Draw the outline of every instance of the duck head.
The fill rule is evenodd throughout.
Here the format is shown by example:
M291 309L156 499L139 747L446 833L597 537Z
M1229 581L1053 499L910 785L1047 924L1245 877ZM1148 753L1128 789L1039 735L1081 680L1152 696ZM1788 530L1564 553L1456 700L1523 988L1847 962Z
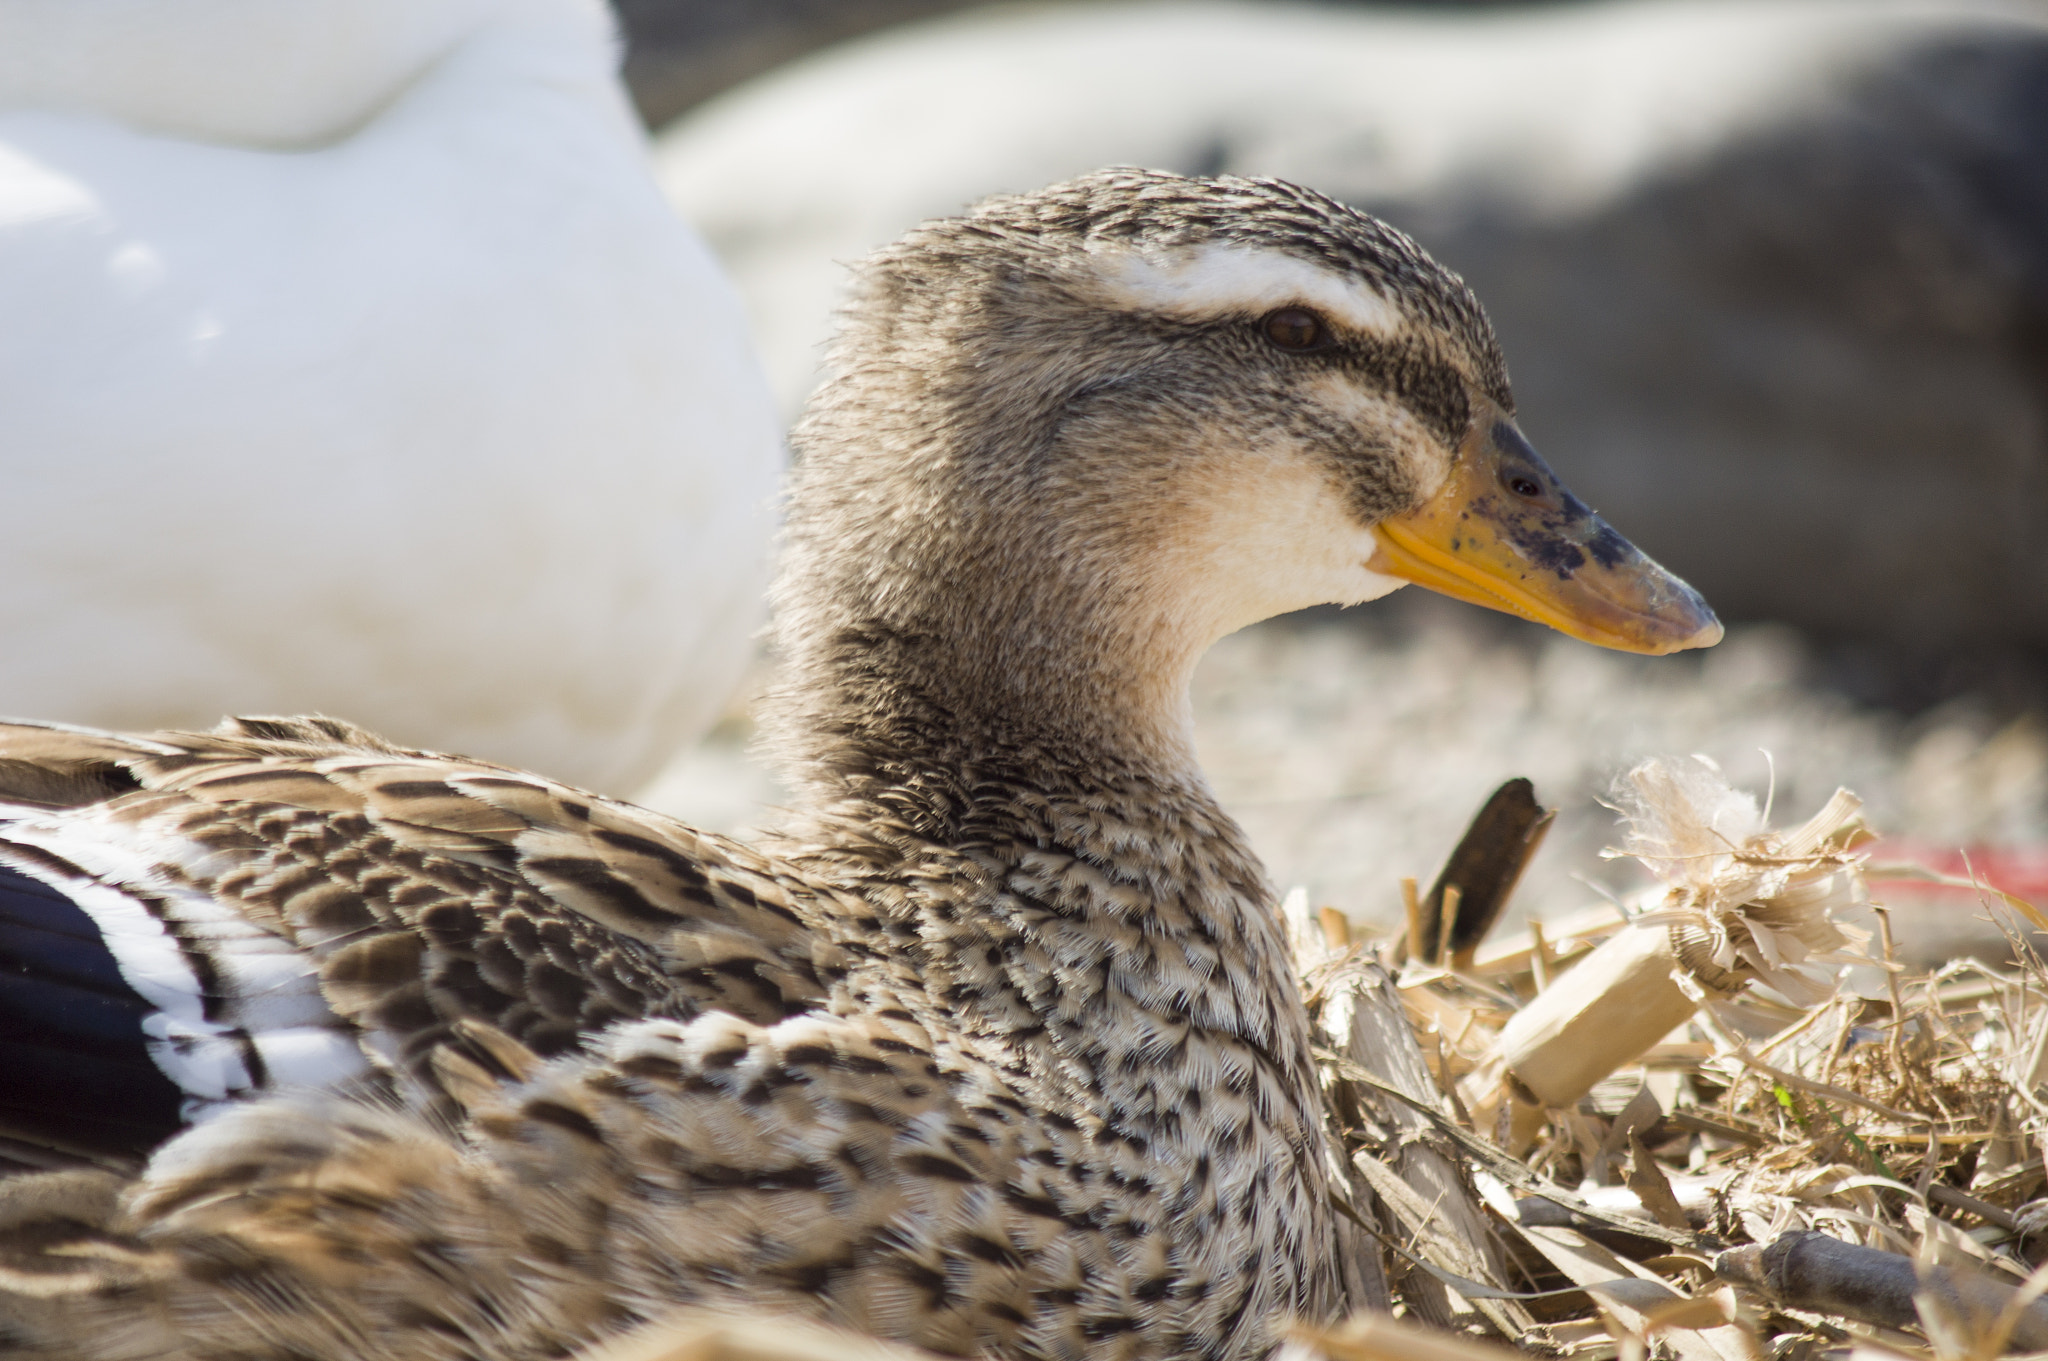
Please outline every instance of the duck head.
M1278 181L1117 170L982 204L968 216L926 224L872 259L858 276L828 381L796 434L799 456L778 605L784 651L796 659L851 647L899 684L944 696L940 708L1060 709L1070 714L1171 707L1199 653L1224 633L1289 609L1373 599L1409 582L1531 619L1598 645L1654 654L1714 644L1722 629L1700 596L1639 551L1566 489L1518 430L1504 363L1488 320L1466 285L1395 229L1317 193ZM875 660L916 638L932 655L916 667Z

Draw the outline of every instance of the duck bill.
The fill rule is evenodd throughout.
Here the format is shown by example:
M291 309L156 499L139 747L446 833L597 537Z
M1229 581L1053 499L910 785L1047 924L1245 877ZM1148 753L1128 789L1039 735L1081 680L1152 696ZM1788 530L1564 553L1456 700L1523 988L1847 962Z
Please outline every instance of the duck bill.
M1532 620L1589 643L1624 651L1657 655L1712 645L1722 638L1722 626L1699 594L1633 546L1563 486L1503 412L1479 412L1443 489L1419 509L1381 522L1375 529L1376 551L1368 567L1456 598Z

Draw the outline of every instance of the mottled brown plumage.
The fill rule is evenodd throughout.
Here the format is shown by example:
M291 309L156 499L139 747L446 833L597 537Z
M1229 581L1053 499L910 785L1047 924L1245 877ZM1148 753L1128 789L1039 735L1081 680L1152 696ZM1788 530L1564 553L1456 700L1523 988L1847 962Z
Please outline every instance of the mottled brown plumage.
M776 635L785 670L768 726L802 796L796 822L763 850L495 766L400 751L330 720L242 721L214 734L124 738L16 726L1 734L0 788L22 805L0 833L6 861L55 883L116 868L64 868L64 826L148 849L133 892L189 891L305 952L332 1029L361 1043L370 1067L338 1091L244 1100L169 1144L110 1209L103 1180L18 1183L19 1249L0 1263L17 1351L63 1358L530 1358L550 1356L683 1301L790 1310L951 1353L1030 1357L1259 1357L1285 1318L1340 1309L1325 1141L1303 1007L1262 869L1196 767L1184 690L1195 660L1218 635L1279 610L1390 589L1366 567L1373 521L1415 506L1442 484L1475 400L1507 408L1505 376L1484 318L1461 284L1382 224L1291 185L1108 172L921 228L863 270L828 384L801 428ZM1315 306L1333 340L1303 355L1265 340L1259 317L1286 305Z

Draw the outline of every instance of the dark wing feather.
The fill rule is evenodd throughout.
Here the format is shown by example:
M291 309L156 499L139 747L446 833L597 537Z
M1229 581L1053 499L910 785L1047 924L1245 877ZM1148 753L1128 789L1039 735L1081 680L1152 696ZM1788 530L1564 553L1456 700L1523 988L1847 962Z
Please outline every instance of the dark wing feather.
M39 1151L107 1159L135 1158L180 1128L183 1095L149 1057L142 1021L152 1008L123 978L92 919L63 893L0 865L0 1074L0 1158L34 1161Z

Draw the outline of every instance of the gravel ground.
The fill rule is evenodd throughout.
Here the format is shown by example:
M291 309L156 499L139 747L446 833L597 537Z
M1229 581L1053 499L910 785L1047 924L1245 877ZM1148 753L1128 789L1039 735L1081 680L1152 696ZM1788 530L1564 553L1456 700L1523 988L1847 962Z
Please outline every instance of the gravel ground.
M1643 881L1599 852L1616 839L1613 815L1598 802L1619 772L1644 756L1701 753L1718 763L1735 784L1772 797L1778 826L1804 820L1841 784L1865 798L1871 823L1888 838L1921 846L2030 849L2048 845L2048 731L2023 682L1997 701L1969 691L1913 714L1853 700L1831 681L1843 659L1780 626L1737 626L1717 649L1660 660L1617 655L1412 591L1354 612L1318 612L1270 622L1224 640L1197 672L1195 698L1201 755L1222 799L1248 830L1279 886L1306 885L1312 897L1371 923L1399 920L1399 876L1429 881L1477 805L1504 778L1526 774L1559 818L1518 892L1515 913L1551 918ZM700 825L733 832L765 824L779 792L745 750L750 729L735 717L648 790L646 801ZM1891 888L1902 945L1920 961L1997 949L2000 938L1967 893L1907 894Z

